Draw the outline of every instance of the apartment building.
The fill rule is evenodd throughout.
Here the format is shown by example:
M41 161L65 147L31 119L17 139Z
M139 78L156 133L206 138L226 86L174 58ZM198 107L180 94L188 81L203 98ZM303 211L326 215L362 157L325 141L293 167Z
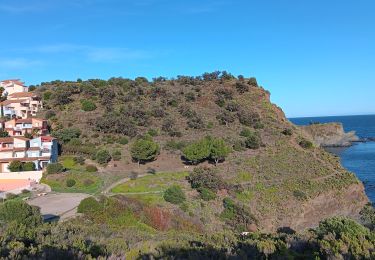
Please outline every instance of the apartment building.
M48 163L57 162L58 154L58 146L57 139L49 136L43 136L31 139L26 138L21 136L19 137L10 137L0 138L0 172L11 172L8 168L9 164L13 161L29 162L33 162L35 166L36 170L41 170L45 168Z

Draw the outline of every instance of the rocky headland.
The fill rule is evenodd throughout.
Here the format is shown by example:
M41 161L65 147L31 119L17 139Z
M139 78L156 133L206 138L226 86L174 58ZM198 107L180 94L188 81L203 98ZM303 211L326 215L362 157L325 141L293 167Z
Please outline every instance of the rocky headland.
M363 141L357 136L355 131L345 132L342 123L330 123L322 124L318 124L313 124L306 126L301 127L312 139L317 146L324 147L347 147L351 146L354 142L358 142Z

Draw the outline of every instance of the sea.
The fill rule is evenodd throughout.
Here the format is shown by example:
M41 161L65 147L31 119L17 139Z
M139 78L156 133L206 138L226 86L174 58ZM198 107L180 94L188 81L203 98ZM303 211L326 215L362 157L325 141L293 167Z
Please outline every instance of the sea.
M350 171L356 174L356 175L364 184L367 195L371 202L375 203L375 141L368 141L370 142L356 143L352 146L347 148L333 148L328 150L334 153L340 157L343 166ZM375 115L361 115L357 116L343 116L321 117L288 118L290 121L297 125L308 125L312 122L317 123L341 122L343 124L345 131L355 131L357 135L362 139L371 138L375 138Z

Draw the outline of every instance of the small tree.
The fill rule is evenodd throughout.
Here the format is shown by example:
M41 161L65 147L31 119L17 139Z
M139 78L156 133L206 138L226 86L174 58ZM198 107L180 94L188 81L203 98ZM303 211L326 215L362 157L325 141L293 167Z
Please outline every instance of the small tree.
M52 135L57 138L57 139L63 143L68 143L71 139L78 138L81 134L81 133L80 129L74 128L67 128L59 130L53 132Z
M12 161L8 166L8 169L12 172L18 172L22 171L23 165L21 161L15 160L16 161Z
M160 149L159 145L150 138L140 138L135 141L131 147L131 154L132 158L138 162L138 165L142 162L153 160L156 158L160 151Z
M198 142L194 143L193 143L185 147L182 152L183 152L184 157L189 161L194 164L196 164L203 160L208 158L210 155L210 144L208 140L204 139Z
M216 166L218 162L223 160L227 157L230 152L230 148L225 144L224 140L220 139L211 139L210 142L210 148L211 148L210 153L210 157L215 163Z
M96 161L100 164L107 164L112 158L110 154L107 150L103 149L104 150L99 150L96 155Z
M166 201L171 203L174 204L179 204L183 203L186 199L185 195L180 186L176 185L174 185L170 187L165 191L164 196L163 196Z

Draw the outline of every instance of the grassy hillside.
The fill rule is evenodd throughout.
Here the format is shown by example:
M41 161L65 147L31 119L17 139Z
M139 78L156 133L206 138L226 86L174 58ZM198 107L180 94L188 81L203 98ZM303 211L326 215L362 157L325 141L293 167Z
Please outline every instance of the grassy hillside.
M197 77L180 76L176 79L168 80L159 77L150 82L143 78L133 80L118 78L107 80L94 80L71 82L54 81L37 87L36 92L43 98L45 109L41 115L49 119L53 135L59 138L62 145L62 153L78 155L95 160L97 150L105 150L114 157L117 152L116 160L109 163L104 170L110 177L112 173L141 174L155 171L174 172L183 171L189 163L183 156L184 147L207 136L222 139L230 150L230 154L215 167L212 160L201 160L197 161L198 167L205 166L204 172L212 172L224 184L209 189L219 196L202 207L196 203L200 198L195 194L188 196L187 204L192 204L190 213L203 221L207 212L213 212L207 219L216 219L212 229L219 230L226 226L227 221L217 216L224 210L223 199L227 197L233 200L236 205L251 213L253 225L262 230L275 230L284 224L299 230L317 224L321 219L318 214L300 226L294 225L293 217L302 214L312 199L323 197L325 193L335 191L328 197L340 207L342 201L351 196L351 201L355 206L349 211L342 211L344 215L355 217L366 202L366 196L361 192L355 195L345 194L352 185L357 186L360 191L361 186L355 176L342 168L337 158L312 145L309 137L287 120L280 108L270 102L269 93L257 84L254 78L234 77L227 73L217 73L213 72ZM145 135L150 136L161 147L159 156L155 160L145 162L139 168L129 152L134 141ZM334 208L331 212L326 212L320 216L328 216L339 213L339 209ZM197 166L191 165L189 171L193 170ZM116 187L113 191L120 190L124 187ZM186 179L183 187L189 187ZM144 187L152 191L154 187Z
M234 77L226 72L220 73L215 72L196 77L179 76L175 79L158 78L150 82L143 78L132 80L119 78L70 82L55 81L41 84L35 90L43 99L45 110L39 115L48 119L52 134L59 139L62 154L60 161L67 171L47 174L43 179L56 191L90 193L94 196L84 200L78 209L82 215L77 219L51 226L39 226L29 234L0 238L5 249L0 249L0 257L18 253L15 241L24 243L24 251L19 255L62 257L82 255L152 259L156 258L171 259L174 255L178 259L225 259L229 257L268 259L269 258L312 259L342 256L370 257L374 250L373 232L346 218L325 220L339 215L359 220L361 210L367 202L362 185L355 176L342 168L338 158L313 145L309 135L289 122L280 108L270 102L270 94L256 83L254 78ZM371 208L367 211L366 225L372 229L374 212ZM10 225L0 231L16 235L18 229ZM31 241L40 247L36 250L26 245ZM48 246L45 241L54 241L56 246ZM241 236L241 232L251 232L250 236ZM320 225L317 229L306 229ZM143 147L150 148L144 153Z

